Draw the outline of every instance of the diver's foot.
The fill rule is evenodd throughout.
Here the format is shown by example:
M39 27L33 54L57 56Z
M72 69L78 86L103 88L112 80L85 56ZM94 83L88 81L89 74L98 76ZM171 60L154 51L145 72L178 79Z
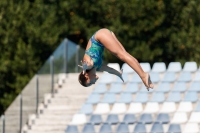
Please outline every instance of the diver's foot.
M147 73L146 72L144 78L142 78L143 83L144 83L147 88L148 92L150 87L151 88L153 89L154 86L152 82L151 83L150 75Z

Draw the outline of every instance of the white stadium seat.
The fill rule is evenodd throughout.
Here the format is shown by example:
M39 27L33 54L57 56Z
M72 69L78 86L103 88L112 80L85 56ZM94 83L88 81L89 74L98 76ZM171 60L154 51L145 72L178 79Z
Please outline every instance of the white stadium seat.
M159 110L159 104L156 102L148 102L146 105L145 110L144 108L144 113L157 113Z
M171 123L182 124L186 122L187 122L188 118L187 119L187 114L184 112L175 112L173 117Z
M152 72L156 72L161 73L166 71L166 66L164 62L156 62L153 64L152 71Z
M184 128L183 133L199 133L200 130L199 129L198 123L186 123L185 127Z
M161 111L159 112L164 113L172 113L176 111L176 104L173 102L164 102L161 108Z
M113 114L121 114L126 112L126 107L125 103L115 103L113 106L113 107L110 113Z
M86 115L84 114L75 114L73 117L71 122L70 125L81 125L86 123L87 122Z
M98 103L96 108L94 112L94 114L108 114L110 112L110 108L108 103Z
M189 122L193 122L200 123L200 112L192 112L190 116Z
M132 114L130 113L135 114L140 113L144 110L143 109L142 103L131 103L129 107L129 108L126 113L129 113Z
M177 110L179 112L191 112L193 110L192 103L190 102L180 102L179 106Z

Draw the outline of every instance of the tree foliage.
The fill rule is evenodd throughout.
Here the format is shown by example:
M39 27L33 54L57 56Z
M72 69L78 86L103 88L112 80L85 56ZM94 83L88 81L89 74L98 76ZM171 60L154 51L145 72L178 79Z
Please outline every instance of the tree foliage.
M139 61L144 62L146 61L151 63L161 61L167 63L167 64L172 61L180 61L182 64L186 61L195 61L200 64L200 49L199 45L200 39L200 1L190 0L173 0L169 1L165 0L150 1L140 0L132 0L128 1L116 0L98 0L100 1L90 0L85 1L75 0L60 1L56 0L0 0L0 63L0 114L4 111L15 97L27 83L36 72L51 53L65 37L79 44L84 48L92 34L99 29L104 27L108 28L114 32L127 51L138 59ZM105 60L111 62L121 62L107 51L105 54Z

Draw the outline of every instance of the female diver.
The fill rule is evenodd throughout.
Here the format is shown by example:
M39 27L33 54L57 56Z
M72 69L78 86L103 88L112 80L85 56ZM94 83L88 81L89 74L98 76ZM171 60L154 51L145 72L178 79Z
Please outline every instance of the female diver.
M96 75L96 71L106 71L111 74L113 74L119 77L123 81L122 75L123 71L122 69L120 72L106 65L102 64L102 57L104 49L105 48L121 60L125 62L139 75L147 89L152 88L154 87L150 79L150 77L148 73L144 72L137 60L133 56L126 52L126 51L122 45L118 40L113 32L109 30L104 28L97 31L91 38L88 43L86 47L86 50L82 62L81 60L82 66L79 65L83 70L79 75L78 79L81 85L85 87L91 86L93 84L98 80L98 76Z

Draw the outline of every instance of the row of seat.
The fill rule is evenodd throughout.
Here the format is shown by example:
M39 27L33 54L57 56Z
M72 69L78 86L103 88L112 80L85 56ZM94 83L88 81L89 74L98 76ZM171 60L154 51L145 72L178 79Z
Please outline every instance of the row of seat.
M168 72L164 73L164 75L163 79L160 78L159 73L153 72L150 73L150 76L153 83L157 83L161 81L162 82L185 82L196 81L200 81L200 71L198 71L197 73L196 71L194 78L192 77L192 73L190 72L181 72L179 76L177 78L176 73L172 72ZM113 76L113 75L106 73L102 73L104 74L100 77L99 82L102 83L107 83L105 84L112 83L122 83L121 79L119 78L114 79ZM134 73L132 77L131 78L130 80L129 77L127 73L123 73L122 77L123 77L125 83L130 82L138 83L142 83L142 81L140 77L139 78L138 74Z
M177 111L180 112L191 112L193 111L200 112L200 102L198 102L193 108L193 104L190 102L180 102L177 108L176 103L172 102L165 102L161 105L160 105L156 102L148 102L145 107L143 107L142 103L130 103L130 106L128 107L123 103L117 103L113 104L113 106L111 110L110 107L108 103L98 103L94 111L93 106L92 104L84 104L81 108L79 112L79 113L88 114L107 114L111 113L115 114L134 113L132 114L143 113L172 113Z
M147 130L146 125L142 123L137 123L132 131L130 130L129 126L125 123L121 123L116 127L115 131L114 131L109 123L106 123L102 124L99 130L100 131L95 131L95 128L93 124L87 123L89 124L85 124L81 132L80 133L114 133L112 132L119 133L148 133ZM171 133L192 133L196 132L197 133L200 131L197 123L188 123L185 125L183 130L182 131L181 125L177 124L170 124L167 130L168 131L165 131L163 125L159 123L154 123L151 128L150 133L164 133L162 132ZM66 129L65 133L79 133L79 130L78 129L76 125L68 125L67 129Z
M131 93L135 93L139 91L142 92L147 92L147 91L146 87L142 84L142 86L140 89L138 83L135 83L131 82L126 85L125 89L123 89L123 84L121 83L111 83L109 90L106 85L107 84L101 83L97 84L94 88L93 92L96 93L102 94L107 92L112 93L119 93L124 92ZM171 83L166 82L162 82L156 87L152 90L148 92L153 92L155 90L159 92L168 92L172 90L173 91L182 92L189 91L193 91L200 92L200 81L198 82L192 82L188 88L187 85L185 82L176 82L172 88L170 84Z
M106 120L103 120L101 115L99 114L94 114L90 115L90 117L88 121L87 118L85 114L76 114L74 115L70 124L71 125L81 125L86 123L90 123L96 125L102 124L105 123L113 124L117 124L122 122L128 124L141 123L146 124L159 123L166 124L170 123L183 124L188 122L192 123L196 123L200 124L200 112L192 112L191 115L188 116L186 112L176 112L173 114L171 114L172 116L171 120L169 114L165 113L159 113L154 121L152 114L148 113L144 113L139 116L139 118L137 118L136 119L135 114L130 114L128 113L124 115L123 120L119 120L119 116L116 114L108 114Z
M183 70L180 62L170 62L168 68L167 68L165 63L163 62L155 62L152 67L152 70L149 63L147 62L145 63L140 63L141 66L145 72L156 72L160 73L168 71L166 72L178 72L182 71L189 72L194 72L198 70L198 66L196 62L186 62L184 65ZM124 73L132 73L135 71L132 68L125 63L122 66L123 71L124 69ZM109 63L108 65L115 68L115 69L119 70L119 65L117 63L113 64L114 63ZM200 67L199 68L200 70Z
M197 102L198 100L198 93L194 91L187 91L183 97L183 99L182 96L181 92L171 91L165 99L165 93L161 92L154 92L151 97L150 99L148 93L149 92L140 92L136 93L134 99L131 93L120 93L120 94L119 98L116 97L116 93L105 93L102 99L100 98L100 94L93 93L91 94L90 95L86 101L86 103L92 104L105 103L111 104L116 103L126 103L128 104L132 102L146 103L151 102L156 102L160 103L167 102L179 102L183 101L188 102Z

